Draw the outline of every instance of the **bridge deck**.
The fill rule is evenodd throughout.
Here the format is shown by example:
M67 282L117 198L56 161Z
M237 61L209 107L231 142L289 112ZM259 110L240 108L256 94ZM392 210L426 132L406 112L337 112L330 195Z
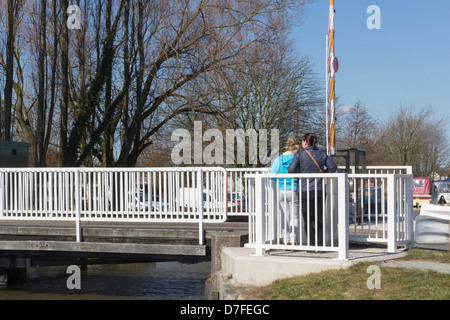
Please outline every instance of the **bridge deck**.
M0 267L6 267L12 264L31 266L39 264L48 264L48 258L83 258L95 260L104 259L136 259L150 261L168 261L188 259L206 259L209 254L209 245L211 234L217 232L234 230L247 230L247 224L242 222L214 224L205 225L205 245L198 244L198 224L136 223L128 223L82 222L82 242L76 242L75 222L17 221L0 221ZM11 262L11 257L15 257L15 261ZM56 259L55 263L64 260Z

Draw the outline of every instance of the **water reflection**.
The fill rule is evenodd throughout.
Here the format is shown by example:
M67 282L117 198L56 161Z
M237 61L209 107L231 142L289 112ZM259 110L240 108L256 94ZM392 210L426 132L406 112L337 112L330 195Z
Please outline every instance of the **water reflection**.
M65 284L70 274L66 274L67 267L50 267L28 268L26 281L19 284L9 285L6 289L0 290L0 300L13 299L44 299L48 300L55 299L148 299L155 300L159 299L178 300L184 299L195 300L204 299L204 284L210 273L210 262L204 262L193 264L181 264L177 262L159 262L155 263L139 263L104 265L90 265L81 274L81 289L69 290Z

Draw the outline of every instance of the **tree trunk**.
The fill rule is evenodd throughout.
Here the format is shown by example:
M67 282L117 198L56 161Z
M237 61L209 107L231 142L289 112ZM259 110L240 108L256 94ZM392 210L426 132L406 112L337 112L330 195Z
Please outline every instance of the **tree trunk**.
M15 42L15 38L16 26L15 27L16 9L15 11L17 5L16 0L7 0L7 42L6 53L7 57L6 68L6 82L4 90L4 95L5 103L4 110L3 127L3 131L2 140L9 141L11 140L11 119L12 103L13 87L14 65Z
M102 162L103 166L110 167L112 166L114 160L113 158L113 154L114 130L112 122L108 122L106 125L102 146ZM104 113L104 117L111 106L112 82L112 67L107 70L105 85ZM106 0L106 30L107 36L111 36L111 24L112 4L111 0Z
M67 141L68 125L69 92L69 85L68 62L69 39L68 28L66 24L68 17L68 0L61 0L61 8L63 16L63 20L61 24L62 57L61 58L61 69L62 85L61 92L62 92L60 108L60 150L58 162L60 166L67 162L67 151L68 145Z
M46 72L45 68L46 56L46 0L41 0L40 17L39 40L38 72L38 106L37 115L36 136L36 140L35 167L45 167L45 141L46 101L45 97L46 93Z
M51 86L50 101L50 107L48 116L47 127L44 140L44 144L46 152L47 153L48 148L52 131L53 123L53 119L56 96L57 89L56 84L57 63L58 57L58 32L57 34L58 27L57 0L52 0L52 6L53 22L54 34L53 52L52 61L52 70L50 88Z

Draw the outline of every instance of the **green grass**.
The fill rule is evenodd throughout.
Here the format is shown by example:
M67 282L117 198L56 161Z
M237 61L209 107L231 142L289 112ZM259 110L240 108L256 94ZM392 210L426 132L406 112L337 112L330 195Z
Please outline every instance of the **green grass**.
M402 260L415 260L430 261L446 263L450 263L450 252L427 250L419 249L409 250L407 256L401 259Z
M422 271L414 269L383 267L381 263L359 263L346 269L329 271L286 279L276 281L269 286L258 289L260 299L277 300L450 300L450 275L429 271ZM398 260L420 260L450 263L450 253L424 250L411 250L405 258ZM380 265L381 277L381 289L368 289L367 280L372 274L367 272L367 268L372 265Z

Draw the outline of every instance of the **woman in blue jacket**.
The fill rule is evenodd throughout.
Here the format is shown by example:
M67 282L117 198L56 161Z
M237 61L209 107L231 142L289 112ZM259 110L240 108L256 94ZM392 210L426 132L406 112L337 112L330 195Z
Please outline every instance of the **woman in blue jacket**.
M297 239L299 227L298 219L299 217L299 207L297 187L297 179L289 178L286 179L282 178L278 178L274 181L278 181L278 191L277 198L279 202L281 217L282 240L286 244L294 244L298 243L298 239ZM296 144L294 139L290 138L286 146L286 152L274 160L270 173L281 174L288 174L288 168L294 158L294 155L300 150L300 146ZM304 236L304 232L300 233Z
M312 179L301 179L302 203L302 215L305 222L309 221L309 233L310 245L322 245L323 243L323 191L323 179ZM319 150L316 145L318 140L317 136L311 133L303 135L302 142L303 150L296 153L291 163L288 168L288 173L312 173L337 172L337 164L328 156L326 152ZM315 221L316 213L317 208L317 222ZM309 203L309 211L308 208L308 201Z

